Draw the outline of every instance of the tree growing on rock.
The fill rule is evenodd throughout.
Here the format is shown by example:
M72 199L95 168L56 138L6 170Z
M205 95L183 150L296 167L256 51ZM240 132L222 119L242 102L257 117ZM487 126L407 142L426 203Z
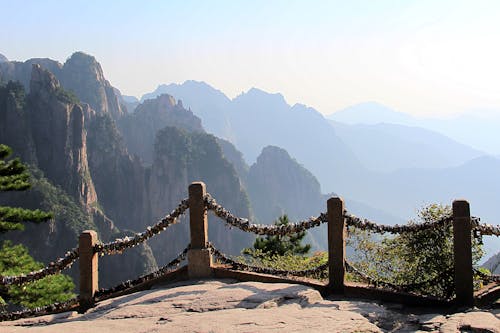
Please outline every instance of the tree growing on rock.
M243 254L251 255L253 257L261 257L266 256L268 257L290 255L304 255L308 254L311 248L310 244L303 245L302 241L307 232L303 231L287 236L278 235L272 236L258 237L255 241L252 248L246 248L243 250ZM278 218L274 223L277 226L287 225L290 223L287 215L286 214Z
M22 306L30 308L46 305L56 302L65 301L75 296L72 292L74 285L70 277L58 274L49 276L37 281L20 286L5 286L0 284L0 309L5 310L9 307ZM0 276L8 276L24 274L41 269L44 265L30 256L26 247L20 244L15 246L9 241L3 241L0 245ZM0 143L0 191L23 191L30 188L29 173L26 166L18 159L7 159L13 151L7 146ZM29 222L38 223L48 221L53 214L39 210L33 210L16 207L0 206L0 233L17 230L24 230L24 223Z
M348 244L355 248L353 264L375 280L388 282L398 285L405 285L408 291L436 296L447 299L452 298L454 294L453 262L453 226L451 222L434 228L379 238L374 237L369 232L352 229L349 232ZM413 225L421 223L431 223L439 221L451 214L451 207L432 204L421 209L416 220L410 220L408 224ZM481 239L477 237L472 237L472 257L474 266L483 255Z

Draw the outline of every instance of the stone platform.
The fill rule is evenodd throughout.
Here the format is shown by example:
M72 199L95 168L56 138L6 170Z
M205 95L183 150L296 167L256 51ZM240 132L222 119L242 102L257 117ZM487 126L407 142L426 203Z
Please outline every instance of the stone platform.
M409 308L394 304L381 304L371 301L350 300L337 298L325 299L314 289L301 285L280 283L238 282L231 280L205 280L203 281L189 281L170 285L158 286L154 289L140 292L100 302L96 307L83 314L72 312L0 323L0 331L4 333L15 332L69 332L73 333L88 332L204 332L208 333L237 332L414 332L418 331L433 332L500 332L500 310L473 310L461 313L445 314L443 310Z

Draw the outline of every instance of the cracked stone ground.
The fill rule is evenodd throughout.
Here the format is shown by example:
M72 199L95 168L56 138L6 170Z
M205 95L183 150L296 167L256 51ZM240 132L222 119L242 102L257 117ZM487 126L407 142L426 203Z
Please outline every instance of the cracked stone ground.
M96 307L83 314L72 312L0 323L0 332L69 332L73 333L86 332L209 332L217 333L222 332L417 332L500 332L500 310L472 310L462 313L446 314L435 312L431 309L408 308L395 304L381 304L371 301L336 299L323 299L317 291L306 286L290 284L269 284L254 282L238 282L230 280L207 280L195 282L191 281L136 293L100 302Z

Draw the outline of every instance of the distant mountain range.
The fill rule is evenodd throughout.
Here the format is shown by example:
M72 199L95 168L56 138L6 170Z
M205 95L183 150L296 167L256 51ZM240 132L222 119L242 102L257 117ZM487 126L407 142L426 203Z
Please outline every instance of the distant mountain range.
M327 119L314 109L298 104L289 106L280 94L272 94L253 88L231 100L220 91L202 82L187 81L182 84L161 85L154 93L143 96L144 99L166 92L182 100L185 106L202 119L202 124L206 130L232 142L243 154L246 160L252 162L265 146L271 145L283 148L318 179L323 192L334 192L402 219L415 217L417 210L426 204L435 203L450 204L455 198L467 198L471 202L473 213L495 224L500 220L500 215L495 208L500 196L500 186L497 182L500 171L498 158L484 156L484 152L436 131L422 126L417 119L375 103L365 103L333 114L334 121ZM487 239L485 243L488 251L495 251L500 245L499 239ZM469 136L476 136L479 130L469 132Z
M447 119L431 118L417 118L401 112L396 111L386 106L373 102L368 102L354 105L326 116L329 119L346 124L357 125L375 125L383 123L425 128L442 134L461 143L482 151L495 155L500 154L500 146L495 139L500 131L500 112L486 112L483 110L472 110L467 114L451 117Z
M486 153L457 142L437 132L418 127L386 123L370 124L347 124L331 121L336 133L368 169L383 172L389 172L406 168L443 168L457 166L472 159L485 155Z
M366 103L340 111L328 119L314 109L300 104L288 105L281 94L272 94L253 88L232 99L206 83L194 81L177 84L162 85L139 100L131 96L124 96L105 79L99 63L91 56L77 51L64 65L49 59L31 59L25 62L0 61L0 86L11 80L19 80L27 94L26 104L20 92L18 104L12 103L10 89L0 102L0 141L10 144L21 157L37 166L52 186L57 185L85 212L95 212L87 221L104 224L102 238L108 238L119 229L140 231L183 198L190 180L203 180L217 199L237 215L255 217L261 222L270 223L282 213L287 213L294 219L301 219L324 211L327 197L335 193L346 198L346 210L381 223L402 223L425 204L436 203L451 204L452 199L465 198L471 202L472 213L493 224L499 224L500 214L496 208L500 199L500 160L482 152L490 149L473 148L464 141L430 127L411 117L375 103ZM147 256L153 266L167 260L165 254L177 253L185 239L179 236L150 241L149 255L136 255L137 270L141 270L140 262ZM240 234L235 238L228 237L222 224L211 224L210 235L223 248L233 253L252 240ZM470 121L468 130L456 130L465 137L498 136L490 131L498 124L484 125L484 134ZM500 240L490 238L485 241L488 252L498 252ZM444 129L446 122L434 121Z

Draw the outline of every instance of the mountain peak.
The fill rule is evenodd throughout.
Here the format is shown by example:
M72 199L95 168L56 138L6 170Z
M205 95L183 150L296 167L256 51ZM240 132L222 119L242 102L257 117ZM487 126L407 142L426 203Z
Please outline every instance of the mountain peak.
M284 98L284 96L280 93L270 93L260 89L253 87L246 92L239 95L232 100L235 101L239 101L250 102L256 105L265 105L272 108L281 107L290 107Z
M38 64L33 64L32 67L30 86L30 92L35 95L40 95L41 93L43 96L45 91L50 93L55 92L59 87L60 89L60 84L56 77L49 71L43 68Z
M327 118L338 122L350 124L359 124L372 125L382 123L391 123L405 125L411 125L415 123L415 119L409 115L395 110L385 105L372 101L368 101L350 106L335 112L327 116Z
M95 77L95 79L101 82L105 81L104 75L101 66L94 56L92 56L83 52L79 51L72 54L65 62L64 67L78 73L86 73L91 75Z
M0 63L4 62L8 62L8 58L4 56L4 55L0 53Z
M93 65L98 64L98 63L95 57L81 51L76 51L78 52L75 52L66 60L72 62L77 61L82 63L86 63L88 65Z

